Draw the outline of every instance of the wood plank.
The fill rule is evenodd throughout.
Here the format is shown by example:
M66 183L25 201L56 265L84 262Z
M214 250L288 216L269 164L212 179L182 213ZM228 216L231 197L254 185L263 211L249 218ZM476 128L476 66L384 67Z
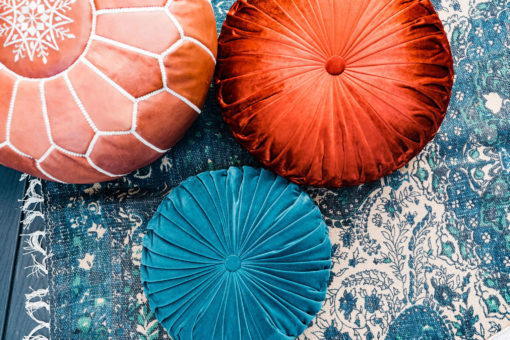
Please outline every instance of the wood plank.
M0 257L0 335L5 334L4 332L12 285L12 280L13 276L18 244L19 244L21 205L19 200L23 198L25 186L25 181L19 181L21 175L19 172L0 166L0 249L2 253Z

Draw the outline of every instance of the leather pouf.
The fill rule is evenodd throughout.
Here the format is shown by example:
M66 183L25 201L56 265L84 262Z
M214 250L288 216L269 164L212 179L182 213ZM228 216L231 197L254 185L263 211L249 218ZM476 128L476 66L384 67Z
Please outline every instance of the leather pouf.
M10 0L0 2L0 163L18 170L50 180L72 183L86 183L109 180L128 173L155 160L179 140L198 115L202 106L214 72L217 43L216 25L212 8L208 0L57 0Z
M220 36L216 84L218 97L225 119L237 140L267 167L297 183L333 187L353 185L375 180L403 166L431 140L440 126L448 106L454 76L453 63L448 41L441 22L429 0L314 0L239 0L232 6Z
M202 173L183 182L166 197L149 223L143 243L141 266L141 277L152 311L174 340L276 340L293 339L303 332L319 310L325 297L331 264L331 244L328 237L328 230L316 205L298 186L266 170L244 167Z

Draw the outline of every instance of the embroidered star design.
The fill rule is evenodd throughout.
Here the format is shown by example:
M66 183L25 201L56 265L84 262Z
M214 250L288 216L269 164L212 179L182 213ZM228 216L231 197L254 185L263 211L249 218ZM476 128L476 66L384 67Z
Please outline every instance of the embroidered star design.
M72 5L77 0L8 0L0 5L0 37L5 36L4 48L12 47L15 63L27 56L31 62L39 57L46 65L48 56L51 50L59 51L58 40L72 39L76 36L70 32L70 29L64 26L75 22L64 14L70 10Z

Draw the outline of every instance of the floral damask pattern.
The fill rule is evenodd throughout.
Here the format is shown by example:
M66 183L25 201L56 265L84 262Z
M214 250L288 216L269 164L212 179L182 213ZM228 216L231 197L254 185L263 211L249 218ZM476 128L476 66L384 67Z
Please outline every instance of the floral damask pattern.
M510 325L510 81L510 3L502 0L433 0L434 4L446 28L454 56L456 77L451 104L446 118L436 138L404 168L376 182L354 187L334 190L306 188L320 208L329 227L333 248L333 267L327 298L321 311L299 339L487 339ZM211 89L204 112L182 142L158 162L116 182L83 186L64 186L52 183L45 184L50 249L53 256L49 262L52 338L71 338L162 339L169 338L155 320L144 296L139 277L141 242L146 223L163 197L175 185L189 176L203 171L244 164L257 165L252 157L237 145L222 120ZM233 1L213 1L219 27Z

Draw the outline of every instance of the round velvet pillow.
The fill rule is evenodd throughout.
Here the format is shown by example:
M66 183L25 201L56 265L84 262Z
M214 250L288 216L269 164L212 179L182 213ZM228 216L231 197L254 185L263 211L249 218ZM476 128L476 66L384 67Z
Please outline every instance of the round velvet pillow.
M220 36L216 82L217 94L225 119L237 140L266 166L297 183L333 187L358 184L378 179L404 165L432 139L441 124L449 103L454 74L452 56L442 24L429 0L348 0L336 1L272 0L239 0L232 6Z
M293 339L302 333L319 310L325 297L331 264L331 246L326 225L317 206L298 186L268 171L246 167L202 173L185 181L167 196L148 225L141 261L141 278L152 310L173 339L207 339L230 340Z
M75 183L87 183L107 180L124 175L155 160L178 141L200 112L214 71L217 40L214 12L208 0L75 0L41 1L11 0L0 3L0 163L36 176L55 181Z

